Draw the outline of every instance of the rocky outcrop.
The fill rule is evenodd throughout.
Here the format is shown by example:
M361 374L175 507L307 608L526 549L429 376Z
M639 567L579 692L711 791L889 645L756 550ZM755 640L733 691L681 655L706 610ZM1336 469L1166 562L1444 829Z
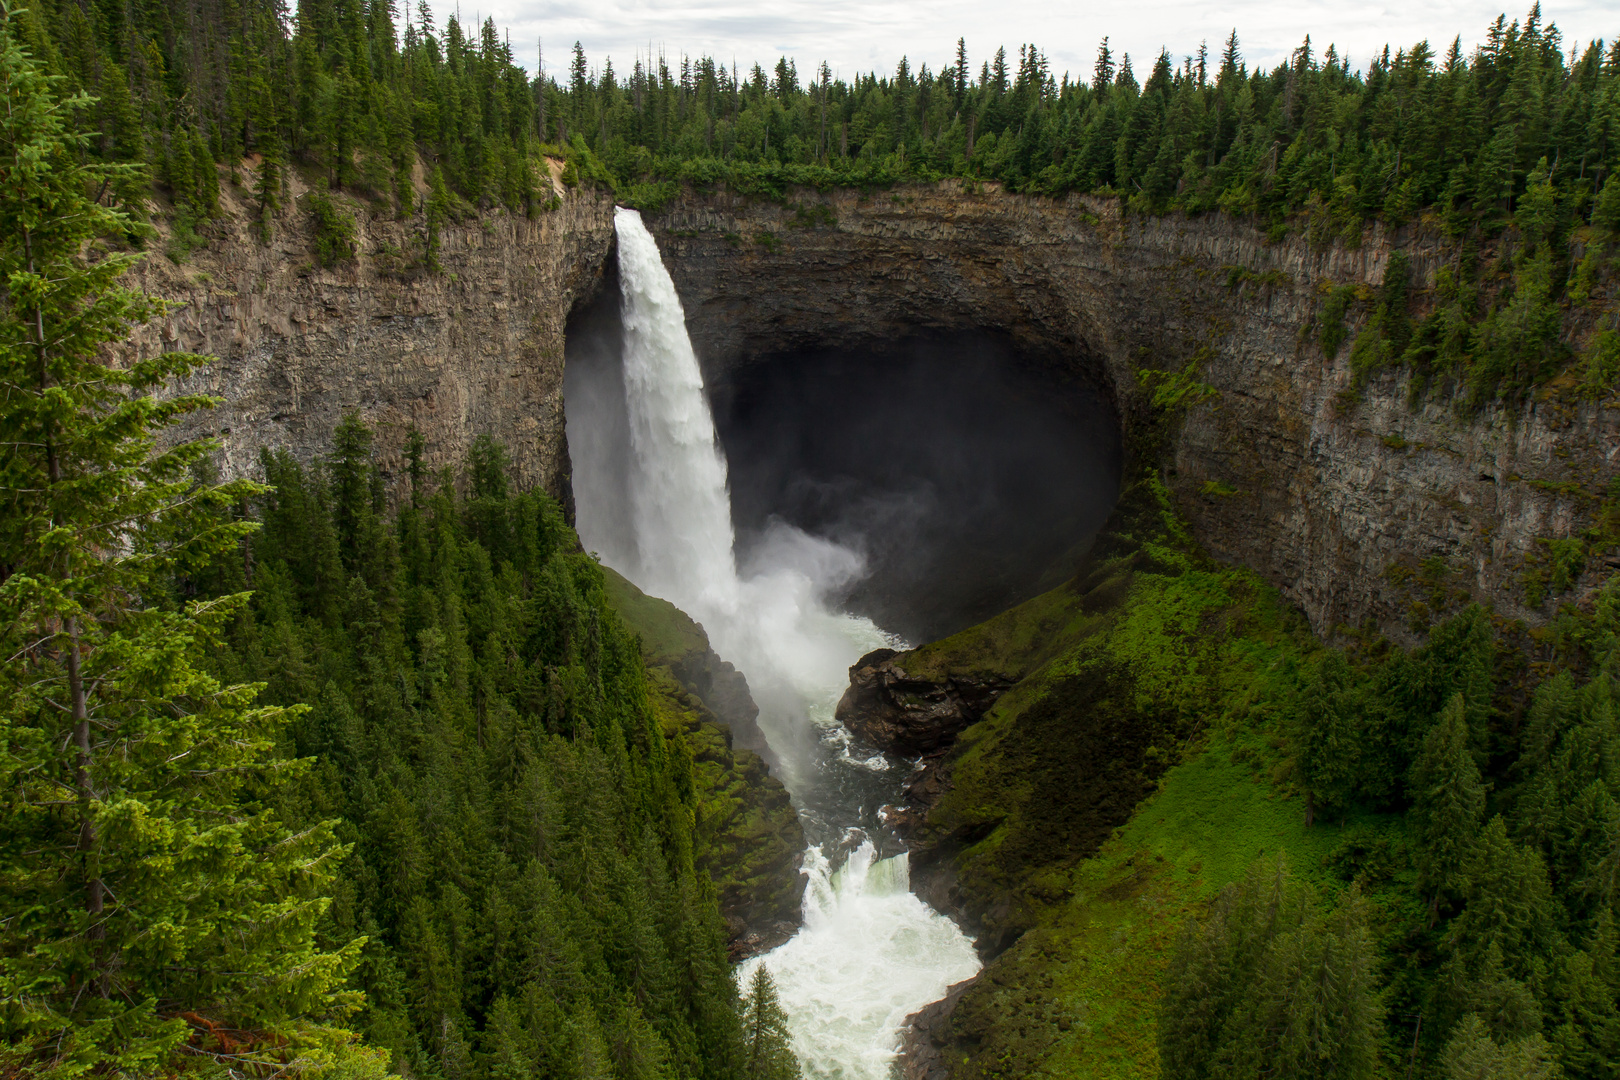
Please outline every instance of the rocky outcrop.
M976 977L950 986L945 997L908 1016L901 1034L901 1048L898 1066L902 1080L948 1080L952 1070L944 1058L945 1049L949 1046L949 1023L961 998L978 982Z
M961 731L976 721L1011 683L993 672L954 675L941 681L909 676L899 663L900 652L881 648L864 656L850 668L850 685L836 707L835 716L854 734L886 753L908 758L935 754L947 748Z

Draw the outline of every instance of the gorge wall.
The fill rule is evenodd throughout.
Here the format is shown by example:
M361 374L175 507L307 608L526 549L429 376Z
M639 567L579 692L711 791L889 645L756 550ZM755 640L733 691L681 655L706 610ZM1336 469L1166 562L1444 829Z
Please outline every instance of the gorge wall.
M261 241L245 168L222 187L222 214L207 245L181 265L156 252L136 272L136 285L177 305L136 334L131 346L142 352L175 348L219 357L187 382L185 389L224 398L219 408L188 420L182 435L212 434L222 439L225 472L253 474L260 448L283 449L305 460L327 449L332 430L347 412L355 410L375 429L380 463L386 474L402 474L404 441L413 426L423 432L428 467L460 466L474 437L488 433L506 443L518 481L568 499L568 463L561 403L565 324L577 298L596 288L612 242L612 201L584 194L562 200L559 208L527 220L498 212L441 228L438 274L411 267L422 248L421 221L401 222L361 201L334 197L357 221L356 257L327 270L315 264L306 184L291 174L268 242Z
M1391 237L1373 227L1359 247L1315 248L1297 236L1272 245L1254 228L1232 219L1124 216L1117 202L1078 196L1056 201L946 184L888 192L800 192L783 205L728 193L688 194L648 219L686 304L688 323L714 395L724 395L735 372L789 349L831 348L920 333L997 332L1055 383L1104 389L1119 405L1129 471L1156 459L1203 543L1217 556L1253 567L1302 607L1319 632L1372 619L1399 634L1416 602L1399 567L1445 566L1447 589L1493 603L1499 613L1538 624L1548 611L1527 609L1520 576L1544 540L1578 531L1620 448L1620 416L1610 404L1547 393L1517 408L1492 408L1466 420L1442 400L1409 409L1403 379L1392 373L1346 406L1347 355L1327 361L1308 330L1328 284L1377 284L1398 238L1421 291L1451 254L1442 243ZM222 358L193 382L227 401L191 429L223 434L227 471L250 472L260 445L311 455L350 408L376 426L385 467L397 470L406 431L421 429L433 467L459 460L473 436L487 431L508 444L520 479L566 497L568 470L561 397L564 338L569 314L598 287L612 244L612 204L605 195L576 191L533 221L499 215L445 229L439 275L396 270L413 239L406 225L358 212L360 257L331 270L316 269L296 189L268 245L257 241L237 188L220 239L181 266L155 255L141 272L141 286L184 303L137 338L137 348L185 348ZM1165 446L1135 375L1139 368L1176 369L1196 359L1197 378L1218 392L1172 426Z
M1346 405L1349 345L1327 361L1309 329L1328 285L1379 284L1396 240L1408 256L1415 287L1429 286L1456 249L1438 241L1389 236L1374 226L1358 247L1316 248L1297 235L1272 245L1253 227L1221 216L1148 218L1122 215L1118 201L1077 196L1055 201L945 183L935 188L800 195L802 202L779 206L723 195L685 198L658 218L656 232L688 309L688 322L712 385L723 395L729 372L789 347L838 345L912 332L996 331L1009 335L1031 362L1052 368L1058 377L1106 388L1120 405L1129 471L1154 457L1201 540L1215 556L1253 567L1302 607L1319 633L1371 619L1399 636L1419 601L1405 584L1424 562L1445 567L1444 589L1493 603L1500 614L1539 624L1548 612L1525 607L1521 576L1545 540L1577 532L1620 453L1620 417L1614 406L1547 392L1519 408L1495 407L1465 419L1445 400L1409 408L1404 377L1392 372ZM1169 447L1158 444L1136 373L1142 367L1174 370L1189 364L1218 393L1175 424ZM1596 583L1595 570L1571 589L1576 596Z

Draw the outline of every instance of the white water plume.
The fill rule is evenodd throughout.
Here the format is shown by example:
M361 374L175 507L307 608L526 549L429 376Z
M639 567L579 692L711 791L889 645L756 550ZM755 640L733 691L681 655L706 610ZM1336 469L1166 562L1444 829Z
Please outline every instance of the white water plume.
M781 523L772 525L739 574L724 461L677 291L638 212L616 209L623 333L622 411L611 421L575 410L580 401L594 411L613 403L600 388L570 400L569 437L575 468L579 531L586 545L646 592L671 601L705 626L715 650L745 674L760 711L760 725L783 766L783 779L799 803L823 769L857 770L869 775L891 768L885 758L850 754L849 737L832 715L851 664L868 650L895 643L869 620L830 610L825 597L863 574L862 558L850 549ZM880 860L868 839L835 871L826 854L812 845L804 859L809 878L802 930L791 942L755 961L769 964L788 1012L796 1050L811 1076L885 1080L904 1018L978 970L974 949L958 928L909 893L905 855ZM823 824L854 824L864 807L846 804L826 812L846 819ZM603 445L614 437L628 440L628 449ZM629 505L615 505L613 491Z
M942 998L951 984L971 976L980 968L974 949L958 929L910 892L907 854L877 861L872 843L867 840L835 871L820 851L811 847L804 864L810 876L804 904L805 927L794 939L770 953L744 962L738 973L743 986L759 964L769 967L790 1020L794 1049L810 1078L886 1078L895 1052L895 1032L922 1004Z

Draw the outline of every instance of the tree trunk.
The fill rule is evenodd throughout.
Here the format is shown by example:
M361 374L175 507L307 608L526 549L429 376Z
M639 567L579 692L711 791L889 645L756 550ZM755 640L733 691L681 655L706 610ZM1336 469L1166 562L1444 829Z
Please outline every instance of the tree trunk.
M72 741L75 748L74 781L79 811L78 847L85 860L85 908L92 918L89 936L97 940L105 935L99 918L103 911L105 890L100 874L95 823L91 810L92 789L91 778L92 758L86 694L82 675L79 625L76 616L69 616L65 626L69 640L66 661L71 716L73 724ZM41 394L52 386L42 308L35 306L31 327L35 335L34 344L39 364L38 377ZM47 420L44 439L48 482L53 488L61 482L61 466L51 426ZM25 229L22 236L28 273L37 272L32 259L31 233ZM98 978L100 992L106 997L107 986Z
M91 782L92 757L86 697L81 670L81 653L77 618L69 618L67 626L70 644L66 659L67 672L73 722L73 742L76 749L75 778L80 814L79 848L85 857L86 892L85 901L86 909L92 917L100 917L104 908L105 888L99 872L99 857L96 851L97 834L90 804L94 793ZM95 926L89 931L92 938L103 937L101 927Z

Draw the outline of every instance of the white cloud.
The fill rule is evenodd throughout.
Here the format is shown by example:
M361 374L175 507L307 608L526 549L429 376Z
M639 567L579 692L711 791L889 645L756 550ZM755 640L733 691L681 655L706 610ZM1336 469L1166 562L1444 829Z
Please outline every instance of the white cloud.
M769 69L780 55L792 57L805 77L824 59L843 77L870 70L892 71L903 54L936 70L953 59L956 38L965 37L974 71L1002 45L1015 58L1019 43L1033 42L1047 53L1055 73L1088 77L1098 42L1106 33L1116 53L1128 51L1139 74L1144 73L1162 45L1179 61L1206 40L1213 55L1235 26L1247 61L1268 67L1282 60L1309 33L1318 51L1333 43L1359 66L1387 43L1393 50L1427 38L1438 54L1460 33L1466 50L1478 43L1501 8L1478 0L1439 0L1401 5L1362 6L1316 0L1287 3L1236 0L1220 7L1180 0L1142 0L1126 5L1053 4L1026 0L938 0L926 4L901 0L724 0L706 5L679 0L500 0L481 12L462 9L463 17L489 15L510 32L516 58L533 70L537 41L543 38L547 71L565 72L573 41L580 40L594 69L610 56L617 71L627 72L636 57L661 52L670 57L710 55L746 70L754 61ZM1544 17L1560 25L1567 45L1620 34L1620 16L1609 2L1574 1L1544 7Z

